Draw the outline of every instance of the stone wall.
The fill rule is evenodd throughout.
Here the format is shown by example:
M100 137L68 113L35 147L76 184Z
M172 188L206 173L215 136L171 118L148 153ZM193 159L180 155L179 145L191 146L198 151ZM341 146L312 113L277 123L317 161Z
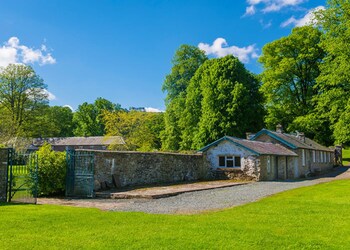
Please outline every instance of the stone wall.
M110 187L121 187L142 185L162 183L171 183L185 181L191 181L205 179L208 177L209 171L209 166L202 154L186 154L164 153L142 152L103 151L87 150L78 150L76 151L94 152L95 158L95 171L94 175L95 183L95 190L104 189Z
M8 153L8 149L0 149L0 202L5 202L6 200L7 182L7 169Z

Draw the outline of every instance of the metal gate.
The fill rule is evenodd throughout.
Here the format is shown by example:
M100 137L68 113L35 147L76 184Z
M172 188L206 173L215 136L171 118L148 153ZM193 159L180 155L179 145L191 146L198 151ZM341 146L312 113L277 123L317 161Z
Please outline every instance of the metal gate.
M94 197L94 155L92 152L88 152L71 150L67 150L67 168L66 191L66 197L85 198L90 198Z
M7 201L11 202L32 203L37 204L38 182L38 157L36 153L26 154L20 154L16 153L13 149L8 149L8 174Z

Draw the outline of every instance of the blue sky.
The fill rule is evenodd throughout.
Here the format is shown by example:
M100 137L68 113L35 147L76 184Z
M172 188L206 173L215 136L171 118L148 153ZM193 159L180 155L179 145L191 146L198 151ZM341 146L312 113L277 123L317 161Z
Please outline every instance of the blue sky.
M201 47L211 57L218 57L230 54L237 56L243 61L248 69L256 73L261 73L261 67L256 60L265 44L289 34L293 27L305 25L312 15L313 8L327 5L323 0L231 0L223 1L205 0L196 1L174 0L150 0L146 1L126 0L94 0L66 0L2 0L0 11L0 67L10 63L29 63L46 83L51 96L51 105L69 105L75 109L83 102L92 102L99 96L126 107L149 107L165 110L164 100L165 95L161 90L162 82L171 69L171 60L177 48L183 43Z

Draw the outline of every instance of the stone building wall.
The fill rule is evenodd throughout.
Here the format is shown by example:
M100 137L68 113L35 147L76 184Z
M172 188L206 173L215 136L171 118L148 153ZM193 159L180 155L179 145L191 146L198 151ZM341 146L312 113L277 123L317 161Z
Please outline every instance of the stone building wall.
M226 177L230 179L245 180L249 179L250 180L260 180L260 161L258 156L253 154L249 151L241 147L235 145L227 141L222 141L217 145L210 148L204 153L207 159L210 164L211 171L222 171ZM223 168L219 166L219 157L224 155L230 155L237 156L241 157L241 168Z
M0 202L5 202L6 200L7 182L7 173L8 155L8 149L0 149Z
M94 152L95 158L95 171L94 175L95 183L95 190L103 189L107 187L121 187L142 185L162 183L168 183L206 179L209 173L209 169L208 164L202 154L186 154L164 153L142 152L103 151L81 150L76 151L83 151Z

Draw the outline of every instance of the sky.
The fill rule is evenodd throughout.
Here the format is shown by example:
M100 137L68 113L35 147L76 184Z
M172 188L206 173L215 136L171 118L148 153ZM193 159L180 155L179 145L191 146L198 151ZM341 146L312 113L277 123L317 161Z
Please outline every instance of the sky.
M0 66L4 67L10 63L23 63L31 65L48 86L50 105L68 105L75 110L84 102L92 103L97 97L103 97L126 108L133 107L145 107L149 110L165 110L164 100L165 96L161 89L165 76L171 72L171 60L176 50L183 44L198 46L211 58L222 57L229 54L236 56L244 63L247 69L255 73L260 73L263 69L257 61L264 45L289 34L294 27L309 24L315 9L325 8L326 0L165 0L48 0L0 0Z

